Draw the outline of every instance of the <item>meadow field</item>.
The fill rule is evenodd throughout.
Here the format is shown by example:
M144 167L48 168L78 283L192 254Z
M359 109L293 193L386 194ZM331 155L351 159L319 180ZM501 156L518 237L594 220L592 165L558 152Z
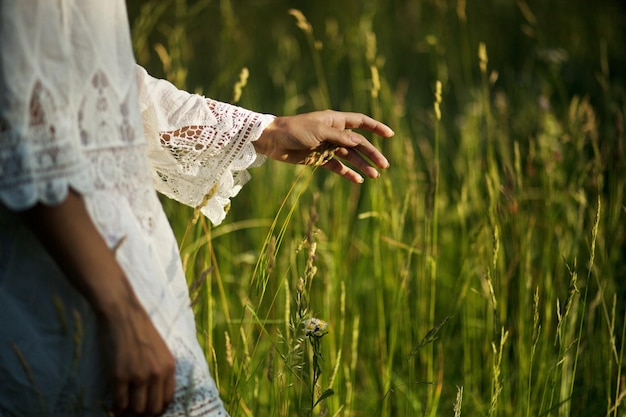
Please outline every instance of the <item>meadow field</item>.
M284 115L328 108L367 113L391 126L397 134L391 139L372 138L392 163L380 178L356 186L319 168L267 163L251 170L252 179L235 199L225 223L215 228L191 209L163 200L179 242L194 302L200 340L230 416L352 416L356 417L471 416L626 416L626 136L626 6L622 0L385 0L254 0L147 0L128 3L137 58L153 75L169 78L177 86L260 112ZM306 334L311 317L328 323Z

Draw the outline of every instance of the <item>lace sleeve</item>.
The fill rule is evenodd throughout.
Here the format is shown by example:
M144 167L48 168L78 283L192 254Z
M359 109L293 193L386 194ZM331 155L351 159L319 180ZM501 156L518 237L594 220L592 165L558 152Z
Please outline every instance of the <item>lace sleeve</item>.
M246 168L262 164L264 158L257 154L251 142L258 139L265 127L273 120L275 116L261 114L176 89L171 83L153 78L143 68L138 67L140 107L149 148L149 156L153 171L153 183L158 191L182 203L197 208L216 225L224 219L230 204L230 198L235 196L250 177Z
M36 6L22 2L0 2L0 96L0 202L10 209L17 210L26 209L40 202L50 205L58 204L64 200L70 186L80 192L87 192L91 187L88 172L88 165L80 148L80 136L75 122L76 114L70 94L76 82L74 68L66 64L71 54L68 37L63 37L58 8L50 2L42 2Z

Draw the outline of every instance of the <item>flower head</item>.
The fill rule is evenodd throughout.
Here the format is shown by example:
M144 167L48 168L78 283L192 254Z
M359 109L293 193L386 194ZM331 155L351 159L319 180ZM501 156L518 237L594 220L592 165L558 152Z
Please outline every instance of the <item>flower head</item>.
M325 334L328 327L328 323L323 320L315 318L310 318L305 323L305 335L308 337L320 337Z

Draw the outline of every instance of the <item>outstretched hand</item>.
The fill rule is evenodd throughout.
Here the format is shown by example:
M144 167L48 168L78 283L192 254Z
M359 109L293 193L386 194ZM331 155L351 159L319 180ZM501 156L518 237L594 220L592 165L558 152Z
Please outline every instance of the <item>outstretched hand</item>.
M389 167L389 163L382 153L364 137L350 129L359 129L366 130L386 138L393 136L394 132L387 126L363 114L327 110L291 116L278 117L266 127L259 139L253 143L257 152L279 161L297 164L312 164L319 165L355 183L363 183L363 178L357 170L368 177L375 178L380 175L377 168L384 169ZM319 158L311 158L312 154L325 150L331 150ZM350 166L345 165L342 161L347 162Z

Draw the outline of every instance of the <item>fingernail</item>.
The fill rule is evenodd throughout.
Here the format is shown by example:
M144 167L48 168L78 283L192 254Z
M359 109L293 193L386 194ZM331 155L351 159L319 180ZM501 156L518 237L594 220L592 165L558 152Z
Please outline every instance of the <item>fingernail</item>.
M357 180L359 183L363 183L364 182L364 178L361 176L359 176Z
M360 144L361 143L361 139L357 136L353 135L350 135L350 139L352 143L356 144Z

